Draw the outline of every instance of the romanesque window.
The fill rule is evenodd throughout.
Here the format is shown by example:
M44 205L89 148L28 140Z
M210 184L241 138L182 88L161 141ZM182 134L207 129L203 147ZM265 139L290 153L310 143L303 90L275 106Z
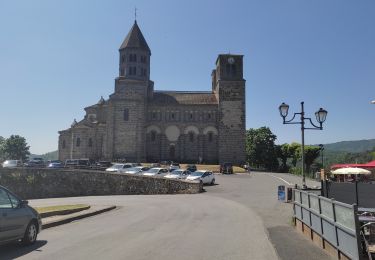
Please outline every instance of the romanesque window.
M155 121L156 117L156 112L152 112L152 119L154 119Z
M190 120L193 120L193 113L190 113L190 118L189 116Z
M129 67L129 75L136 75L136 67Z
M123 117L124 121L128 121L129 119L129 109L125 108L123 113Z
M236 65L234 64L226 64L226 75L229 76L235 76L237 73L236 69Z
M121 57L121 62L124 63L125 61L125 56L123 54Z
M81 141L79 137L76 139L76 146L79 147L80 147L80 141Z
M194 133L193 132L189 132L189 140L190 142L194 142Z
M174 120L175 118L175 114L173 113L171 113L171 119Z
M120 71L120 76L124 76L124 68L121 68Z
M142 63L146 63L146 56L141 56L141 61Z
M91 147L92 147L93 144L92 139L93 138L89 138L88 142L88 146Z
M210 132L208 134L208 141L211 142L213 141L213 134L214 133Z
M211 113L208 113L208 118L210 121L211 117Z
M151 140L153 143L156 139L156 132L155 131L151 131Z
M132 62L136 62L137 60L136 54L130 54L129 57L129 61Z
M64 139L62 142L62 149L65 149L66 145L66 143Z

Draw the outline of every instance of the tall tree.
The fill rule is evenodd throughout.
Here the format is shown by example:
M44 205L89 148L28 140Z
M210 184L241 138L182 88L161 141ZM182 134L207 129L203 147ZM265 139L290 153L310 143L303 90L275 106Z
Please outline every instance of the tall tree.
M294 156L294 149L291 149L291 145L285 143L281 145L277 145L276 148L277 157L280 158L281 162L280 170L283 172L288 172L289 166L288 168L287 161L288 159Z
M294 142L289 145L290 154L291 152L292 156L291 154L292 159L292 163L293 167L296 167L297 162L301 157L301 144Z
M276 154L275 141L277 137L271 131L268 127L260 127L262 128L254 129L252 128L246 131L246 147L247 159L249 163L258 167L263 167L270 170L276 170L278 166L278 162Z
M4 139L1 135L0 138L0 161L2 161L6 158L5 157L3 149L3 146L5 142L5 137Z
M18 135L11 135L10 137L6 139L2 146L3 148L2 147L3 152L7 159L9 159L26 160L28 155L30 154L29 150L29 146L27 145L26 140L25 138Z
M319 157L320 153L320 147L314 146L305 146L305 158L306 172L309 173L310 171L311 166L318 157Z

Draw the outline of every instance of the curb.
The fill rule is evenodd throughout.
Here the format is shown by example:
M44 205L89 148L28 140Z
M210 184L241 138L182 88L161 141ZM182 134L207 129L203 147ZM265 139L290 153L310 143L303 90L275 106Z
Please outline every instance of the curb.
M116 208L116 206L112 206L99 210L83 214L71 217L67 217L67 218L61 220L55 221L48 223L42 225L42 229L46 229L57 226L69 223L73 221L96 215L112 210Z
M85 207L74 209L63 210L53 211L42 213L40 213L41 218L44 218L59 215L66 215L78 212L85 210L90 209L90 206L85 206Z

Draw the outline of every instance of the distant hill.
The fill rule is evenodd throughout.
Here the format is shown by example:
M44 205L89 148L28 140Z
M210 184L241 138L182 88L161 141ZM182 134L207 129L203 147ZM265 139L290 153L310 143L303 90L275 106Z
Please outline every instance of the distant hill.
M367 140L349 141L344 141L333 143L328 144L324 144L324 146L325 150L334 151L357 153L363 152L371 150L375 147L375 139L371 139Z
M55 151L50 152L40 155L31 154L29 157L30 158L38 157L42 158L46 161L51 160L57 160L58 158L58 152L57 150Z

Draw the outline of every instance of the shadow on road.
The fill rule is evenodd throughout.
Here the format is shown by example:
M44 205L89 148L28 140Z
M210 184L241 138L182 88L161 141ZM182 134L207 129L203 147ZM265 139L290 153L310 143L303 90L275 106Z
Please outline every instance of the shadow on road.
M31 252L36 251L42 251L40 248L47 244L47 241L43 240L37 240L33 245L27 246L23 246L22 244L18 243L13 243L5 245L0 246L0 259L4 260L8 260L17 258L25 255Z

